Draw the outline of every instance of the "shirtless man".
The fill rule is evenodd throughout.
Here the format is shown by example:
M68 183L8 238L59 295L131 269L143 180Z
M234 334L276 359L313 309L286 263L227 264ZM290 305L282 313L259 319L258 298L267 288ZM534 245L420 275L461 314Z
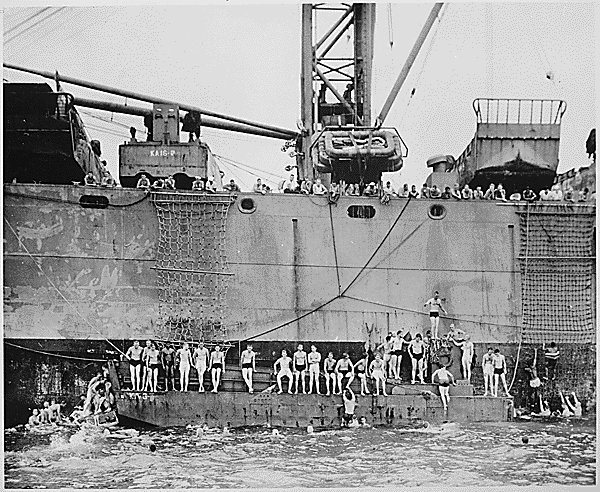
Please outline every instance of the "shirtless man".
M214 350L210 356L210 365L212 380L213 389L211 390L213 393L217 393L219 384L220 384L222 374L226 373L225 372L225 354L221 350L219 345L216 345Z
M356 375L360 381L361 389L361 395L364 396L367 394L370 394L367 384L368 355L369 354L365 353L363 358L358 361L354 366L354 371Z
M380 383L383 390L383 395L387 396L385 385L386 377L385 378L384 364L380 354L377 353L374 360L370 364L369 369L371 376L375 382L376 390L376 395L380 395Z
M506 381L506 373L507 371L505 357L500 352L497 347L494 351L493 361L494 367L494 377L493 396L498 397L498 387L499 379L501 379L503 384L504 389L508 398L512 397L509 392Z
M282 384L282 378L287 376L288 380L288 393L292 394L293 375L290 366L291 368L292 359L287 355L287 351L285 349L281 351L281 356L274 364L274 371L277 377L278 390L278 394L283 393ZM279 371L277 368L279 365Z
M384 365L384 374L390 377L389 368L391 355L392 345L392 335L391 333L386 336L385 340L377 349L383 351L383 356L382 360Z
M422 335L419 333L417 333L414 340L411 341L408 347L408 352L411 358L412 364L412 377L411 384L416 384L416 374L418 369L419 379L421 384L425 384L424 379L423 373L424 365L424 357L425 345L422 339Z
M432 335L433 339L438 339L439 317L439 313L440 309L445 315L447 312L443 306L440 298L439 297L439 292L435 290L434 297L428 300L424 305L424 307L429 306L429 314L430 318Z
M444 413L447 414L448 407L450 399L449 392L449 385L457 386L451 373L447 370L445 365L442 365L439 369L434 372L432 376L432 384L438 384L440 395L444 409Z
M58 422L62 420L61 409L61 405L57 403L55 399L52 399L50 403L49 409L50 415L50 420L53 422Z
M546 379L554 380L556 375L556 368L560 355L559 349L556 343L553 341L547 349L543 343L543 347L545 357L546 367Z
M327 357L324 361L324 370L326 382L326 395L336 394L336 388L337 376L335 370L337 363L333 356L333 352L329 352ZM331 388L329 387L331 382Z
M540 412L538 413L532 412L531 415L534 416L545 417L549 417L551 414L550 408L548 402L549 401L544 401L543 402L541 392L539 395L539 402Z
M462 356L461 360L462 366L462 373L464 378L470 382L471 378L471 370L472 362L474 351L474 346L470 339L470 335L465 335L465 339L461 342L457 342L452 338L453 343L457 346L461 348L462 352Z
M241 370L243 378L248 388L249 393L253 393L253 382L252 375L255 370L255 353L251 344L247 344L246 350L241 353L240 360Z
M176 353L179 362L180 382L180 392L188 391L189 380L189 376L191 365L191 358L192 358L188 343L184 341L182 348L178 349Z
M141 359L142 361L142 390L145 391L148 385L148 381L149 375L147 357L147 353L151 346L152 341L148 340L145 343L145 347L143 347Z
M140 345L139 341L136 340L129 348L126 353L126 356L129 361L130 375L131 379L132 391L141 391L141 380L140 376L141 366L142 348Z
M312 393L313 389L313 382L315 386L317 394L321 394L320 391L320 380L319 382L320 370L321 354L317 351L317 347L315 345L311 345L311 352L308 353L309 375L309 393L313 394Z
M573 403L572 405L567 395L566 400L566 401L574 415L574 417L581 417L582 415L582 408L581 403L577 398L575 392L572 392L571 395L573 398Z
M561 405L562 409L561 416L566 418L571 417L574 415L572 408L568 399L564 397L562 391L559 391L559 395L561 399Z
M40 424L40 414L39 410L37 408L33 409L32 414L29 418L28 421L28 426L32 427Z
M335 367L335 373L337 374L338 386L341 392L344 389L349 387L354 378L354 366L349 357L349 353L345 352L342 357L337 363ZM342 384L344 377L349 379L344 387Z
M484 381L485 392L483 396L487 396L489 393L494 394L494 384L493 380L494 374L494 360L493 349L489 346L487 353L483 355L482 360L482 369L483 373Z
M355 417L354 415L356 406L356 397L352 390L348 387L344 389L343 394L344 414L343 418L342 425L348 427Z
M388 378L398 380L400 376L397 369L401 365L397 363L399 357L401 361L402 353L402 348L403 340L399 331L397 334L392 334L390 341L390 357L388 365Z
M194 366L198 374L199 387L198 390L200 392L205 392L204 383L204 377L208 366L210 355L208 349L204 346L203 342L199 342L193 353L193 360Z
M306 394L306 381L307 359L307 354L303 349L303 345L299 344L296 351L293 355L293 367L295 383L295 394L298 394L299 386L299 379L302 378L302 390L303 394Z
M159 360L160 358L160 352L156 349L155 345L152 341L150 347L146 352L147 385L152 392L157 392L158 388L158 369L160 366Z
M174 369L175 361L175 351L172 345L164 346L161 352L161 361L162 365L165 375L165 391L168 391L169 381L171 381L171 389L175 391L175 383Z

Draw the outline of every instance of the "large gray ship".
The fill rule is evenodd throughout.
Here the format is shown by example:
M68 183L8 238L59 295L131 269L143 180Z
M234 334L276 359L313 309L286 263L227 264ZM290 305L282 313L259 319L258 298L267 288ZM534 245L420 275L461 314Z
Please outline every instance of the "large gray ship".
M438 290L449 314L442 316L440 332L445 335L452 324L472 337L478 365L488 346L499 347L507 357L509 380L517 407L529 400L529 380L525 371L536 349L555 341L562 353L555 379L545 384L548 399L558 398L558 391L575 391L586 404L595 400L595 201L577 191L595 191L595 168L586 169L584 181L557 175L561 120L567 109L564 100L480 99L473 102L476 133L461 156L438 155L429 160L428 186L484 188L502 182L508 196L529 187L537 194L554 184L575 190L571 201L468 200L323 194L231 192L223 190L221 175L207 143L197 136L204 125L279 139L294 151L297 180L356 183L360 189L401 168L408 148L397 130L384 124L388 111L443 4L435 5L381 113L373 118L371 90L375 4L340 6L340 18L317 40L312 25L323 6L302 5L301 126L295 131L208 112L200 108L7 63L4 67L153 103L151 109L81 98L45 84L4 84L4 309L5 413L7 425L21 421L27 409L50 397L77 400L101 360L109 361L122 416L154 425L182 425L191 421L219 425L338 425L338 402L324 398L304 399L259 392L272 386L271 367L280 349L315 343L322 353L349 351L355 359L367 348L376 349L390 332L425 333L431 320L422 304ZM179 344L199 341L226 346L228 367L238 367L240 353L250 341L258 354L257 393L247 394L238 369L227 371L220 395L130 392L125 352L134 339ZM99 186L108 177L97 142L88 140L77 107L120 111L143 118L149 135L145 142L132 137L119 148L119 187ZM396 425L416 416L429 420L442 419L441 409L424 391L397 385L390 399L370 397L362 410L374 423ZM457 387L451 417L460 420L504 420L512 415L512 401L474 396L481 386L481 374L475 369L472 381ZM352 57L333 70L327 52L351 26L353 30ZM174 176L175 190L135 188L142 174L152 182ZM462 379L459 348L454 347L446 354L455 378ZM216 194L192 190L193 180L216 184ZM191 133L185 143L181 131Z

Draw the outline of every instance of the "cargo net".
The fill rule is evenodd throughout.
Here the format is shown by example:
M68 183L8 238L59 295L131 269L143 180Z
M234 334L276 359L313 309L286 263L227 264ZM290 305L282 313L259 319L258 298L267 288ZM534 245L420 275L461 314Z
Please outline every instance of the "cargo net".
M596 336L594 295L595 261L595 207L571 204L546 205L542 204L530 204L520 209L520 266L522 277L522 300L523 312L522 343L537 347L544 343L547 347L552 341L559 345L560 361L556 368L555 380L562 390L573 390L586 380L594 378L595 358L594 345Z
M232 200L229 196L182 193L159 193L152 193L151 198L157 212L159 227L159 237L155 268L157 272L159 292L159 311L160 339L176 342L206 340L223 340L226 334L223 318L223 313L227 287L226 256L225 241L227 213Z

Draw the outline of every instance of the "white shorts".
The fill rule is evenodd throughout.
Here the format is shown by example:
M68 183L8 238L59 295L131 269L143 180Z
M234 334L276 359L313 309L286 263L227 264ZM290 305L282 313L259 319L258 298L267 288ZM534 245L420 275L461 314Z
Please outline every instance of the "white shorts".
M487 365L483 367L483 374L486 375L493 375L494 373L494 369L492 365Z
M375 379L385 379L385 376L383 371L381 370L373 370L372 373L372 378Z
M317 363L311 363L309 366L309 373L312 374L319 374L320 372L319 364Z
M277 376L278 378L286 376L291 379L292 379L292 372L290 369L286 369L280 371Z

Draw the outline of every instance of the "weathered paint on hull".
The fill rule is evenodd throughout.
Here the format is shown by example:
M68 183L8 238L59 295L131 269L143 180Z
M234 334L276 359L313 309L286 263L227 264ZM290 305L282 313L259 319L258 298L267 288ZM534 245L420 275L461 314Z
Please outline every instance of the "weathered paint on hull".
M119 415L140 422L162 427L206 424L210 427L226 427L263 426L305 428L310 424L315 428L340 428L344 408L340 396L272 394L175 392L153 393L121 392L117 401ZM445 420L456 422L501 422L511 418L512 407L509 399L478 396L451 396L448 414L444 415L442 403L437 394L427 399L420 395L357 396L356 418L365 417L369 425L408 426L416 421L425 421L437 425Z
M250 338L311 311L329 301L327 305L298 321L258 338L262 340L381 340L389 330L427 328L429 321L422 304L436 289L441 291L451 318L442 320L442 334L451 321L471 334L473 342L516 343L521 316L520 274L515 252L519 247L517 206L493 203L411 200L382 248L343 296L339 298L338 276L343 291L365 265L405 206L407 199L395 199L386 207L375 198L343 197L330 209L324 196L240 194L255 200L256 210L253 214L242 214L234 203L227 219L227 257L233 277L229 282L225 320L230 340ZM158 235L157 216L152 204L140 190L120 189L108 190L56 185L5 185L5 217L44 272L39 270L5 222L5 279L4 292L5 336L11 338L116 339L153 337L157 331L158 291L154 266ZM82 194L103 194L119 208L83 209L78 203ZM347 208L355 204L373 206L377 214L371 219L349 218ZM441 221L428 217L428 209L435 203L445 206L447 214ZM375 328L369 335L366 324Z

